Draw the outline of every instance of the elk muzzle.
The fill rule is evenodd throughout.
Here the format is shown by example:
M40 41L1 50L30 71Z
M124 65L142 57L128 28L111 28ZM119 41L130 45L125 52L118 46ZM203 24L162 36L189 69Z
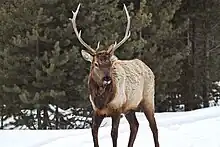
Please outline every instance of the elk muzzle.
M104 76L102 80L103 80L103 85L105 86L110 84L112 80L110 76L108 75L106 76Z

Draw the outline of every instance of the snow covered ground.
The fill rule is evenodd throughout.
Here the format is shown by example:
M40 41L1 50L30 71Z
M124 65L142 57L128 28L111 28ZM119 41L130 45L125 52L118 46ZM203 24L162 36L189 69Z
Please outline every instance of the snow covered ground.
M159 133L159 138L161 147L220 147L220 106L214 107L187 112L179 112L157 113L156 118L158 123ZM81 130L45 130L41 131L25 130L6 130L0 131L0 141L1 147L91 147L93 146L91 133L90 129L85 129ZM134 147L154 147L152 134L149 127L145 117L142 113L137 114L140 126ZM111 125L110 119L106 118L103 124L108 124L104 127L100 128L99 136L100 140L100 147L112 147L111 139L110 135ZM119 147L126 147L127 145L129 134L129 127L127 122L123 116L120 123L119 132L119 136L118 141Z

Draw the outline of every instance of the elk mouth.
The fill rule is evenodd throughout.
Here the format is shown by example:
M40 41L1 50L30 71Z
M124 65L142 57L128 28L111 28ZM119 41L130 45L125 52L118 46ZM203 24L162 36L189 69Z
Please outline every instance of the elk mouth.
M105 86L111 84L111 82L112 80L110 76L107 76L103 78L103 86Z
M111 82L111 80L107 81L103 81L103 82L104 87L105 85L109 85Z

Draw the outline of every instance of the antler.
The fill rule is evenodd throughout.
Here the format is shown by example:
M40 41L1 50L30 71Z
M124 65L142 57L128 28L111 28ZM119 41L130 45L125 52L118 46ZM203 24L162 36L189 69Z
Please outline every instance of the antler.
M124 38L117 44L116 40L115 43L112 49L114 50L112 51L114 51L124 43L130 36L131 32L129 31L130 27L130 17L127 9L125 4L124 3L124 8L126 13L127 19L128 23L127 21L127 26Z
M80 5L81 4L79 4L76 11L74 11L76 12L72 11L73 17L68 19L72 22L72 23L74 31L78 39L83 46L88 49L88 50L91 54L95 54L96 51L91 47L87 44L85 43L81 37L81 30L78 32L76 25L76 18L79 11ZM99 41L96 49L100 48L99 47L100 42Z

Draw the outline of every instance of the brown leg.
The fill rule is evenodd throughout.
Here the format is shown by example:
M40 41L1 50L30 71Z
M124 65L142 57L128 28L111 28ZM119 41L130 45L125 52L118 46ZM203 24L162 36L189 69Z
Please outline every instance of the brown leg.
M112 116L112 126L111 135L112 139L113 147L117 147L117 143L118 133L118 129L120 121L120 114L116 114L115 116Z
M94 113L93 115L92 122L92 133L93 139L94 147L99 147L98 140L98 130L100 126L102 121L103 121L104 117L105 116L99 116Z
M150 127L153 134L154 141L155 145L155 147L160 147L158 139L158 130L156 122L154 115L154 113L153 109L149 108L151 107L147 108L146 106L142 106L143 112L144 110L145 115L149 122Z
M130 135L128 145L128 147L133 147L134 141L135 141L139 126L139 124L135 115L135 112L133 111L130 112L125 115L125 116L130 126Z

